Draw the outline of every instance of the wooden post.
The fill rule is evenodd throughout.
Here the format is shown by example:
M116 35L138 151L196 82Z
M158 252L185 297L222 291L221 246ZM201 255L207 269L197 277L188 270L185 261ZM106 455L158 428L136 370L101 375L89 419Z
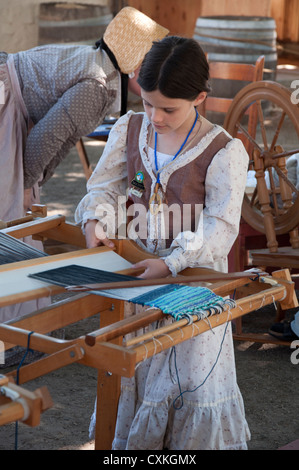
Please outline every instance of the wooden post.
M79 156L84 172L87 181L89 179L92 173L92 169L89 161L88 156L85 149L84 144L82 139L79 139L79 140L76 145L76 148L78 152Z
M120 392L121 376L113 374L106 370L99 370L98 373L97 400L96 419L95 442L95 450L111 450L114 435L118 404ZM115 301L114 308L114 312L110 311L107 315L101 315L100 322L101 328L123 319L124 315L124 302L120 301ZM123 338L117 338L116 344L121 344Z
M257 187L259 200L264 218L264 224L267 240L267 246L271 253L276 253L278 249L278 244L276 238L274 223L268 190L266 185L265 178L265 172L263 160L260 156L259 152L254 150L253 155L254 161L254 165L256 173Z

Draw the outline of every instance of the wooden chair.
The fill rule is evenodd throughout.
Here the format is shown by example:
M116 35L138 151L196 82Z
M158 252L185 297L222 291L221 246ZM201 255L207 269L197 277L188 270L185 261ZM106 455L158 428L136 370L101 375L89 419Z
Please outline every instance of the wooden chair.
M99 125L93 132L86 136L88 138L100 141L106 142L108 139L109 133L113 125L116 121L116 119L108 119L104 120L103 124ZM90 163L84 144L82 137L77 143L76 147L83 169L87 181L89 179L92 173L92 169Z
M225 89L225 82L241 82L241 86L244 86L251 82L259 81L263 79L263 74L265 57L260 55L255 64L220 62L210 62L210 77L212 82L215 80L223 80L223 89ZM214 96L212 89L212 94L208 95L202 106L199 109L200 113L204 116L211 112L223 115L223 119L233 101L234 97L228 98L221 96ZM248 112L248 130L251 136L255 136L257 121L257 111L255 107L251 106ZM251 154L252 150L248 141L243 138L243 135L240 134L240 138L243 142L248 153Z

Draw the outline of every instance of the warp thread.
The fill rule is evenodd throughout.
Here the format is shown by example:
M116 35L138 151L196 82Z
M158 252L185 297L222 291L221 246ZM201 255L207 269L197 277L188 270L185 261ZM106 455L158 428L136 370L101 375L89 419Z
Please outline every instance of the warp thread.
M218 362L221 353L227 330L228 326L228 321L225 326L224 332L215 361L210 370L203 381L197 386L192 390L187 389L183 391L182 391L178 372L176 360L176 350L174 346L174 350L175 364L175 368L177 379L180 394L173 400L173 405L174 409L179 410L183 407L183 395L186 393L193 393L205 384L215 368ZM176 404L179 399L181 400L181 404L179 405Z
M221 354L223 345L227 331L228 326L229 322L227 321L225 325L224 332L215 361L210 370L202 382L192 390L187 389L183 391L181 387L179 375L177 366L176 355L176 349L177 348L173 347L174 361L176 376L179 389L179 394L173 401L173 405L174 409L179 410L183 407L183 395L186 393L193 393L203 386L211 375L217 364ZM232 299L222 299L225 305L225 309L228 309L228 313L230 313L230 306L235 307L236 304L234 299L235 295L235 291ZM178 400L180 400L180 404L177 404ZM214 294L215 298L220 296L217 296Z
M222 298L206 287L198 286L190 286L175 284L159 288L131 299L132 303L159 309L164 313L172 316L175 321L183 319L187 319L189 324L193 324L194 320L208 319L209 316L221 313L236 307L236 301L232 298ZM223 336L216 359L211 369L203 381L194 390L182 390L181 387L176 358L176 349L174 345L170 357L174 354L175 373L179 389L179 395L173 400L173 406L177 411L183 407L183 395L186 393L193 393L204 384L212 373L218 362L227 330L228 322L226 322ZM173 381L172 373L170 369L170 375ZM176 403L180 400L180 404Z
M4 233L0 233L0 265L26 260L34 259L36 258L48 256L47 254L30 245L27 244L21 240L15 238L9 235Z

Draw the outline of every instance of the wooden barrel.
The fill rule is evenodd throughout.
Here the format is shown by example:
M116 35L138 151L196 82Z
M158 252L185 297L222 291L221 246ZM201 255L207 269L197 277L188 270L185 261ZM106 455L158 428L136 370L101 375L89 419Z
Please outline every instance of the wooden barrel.
M50 3L44 3L40 5L39 22L39 45L50 44L59 44L63 43L72 44L94 44L103 34L108 24L113 18L111 10L108 6L91 5L76 3L61 3L54 2Z
M229 16L212 16L210 17L200 17L196 20L196 24L193 37L197 40L203 49L208 55L209 61L241 63L245 63L254 64L259 56L264 55L265 57L264 80L275 80L276 76L277 59L276 36L276 24L274 19L269 17ZM242 85L235 83L233 91L227 91L226 96L230 97L238 92ZM217 84L211 84L214 89ZM222 92L219 96L224 96ZM221 87L223 90L223 83Z

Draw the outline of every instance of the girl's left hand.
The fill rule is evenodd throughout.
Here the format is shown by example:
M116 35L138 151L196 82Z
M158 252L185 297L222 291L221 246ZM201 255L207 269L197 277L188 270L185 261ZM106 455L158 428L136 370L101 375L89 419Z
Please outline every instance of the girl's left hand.
M161 259L146 259L135 264L132 268L143 268L146 270L138 277L142 279L150 279L161 278L169 276L171 273L168 267L165 262Z

